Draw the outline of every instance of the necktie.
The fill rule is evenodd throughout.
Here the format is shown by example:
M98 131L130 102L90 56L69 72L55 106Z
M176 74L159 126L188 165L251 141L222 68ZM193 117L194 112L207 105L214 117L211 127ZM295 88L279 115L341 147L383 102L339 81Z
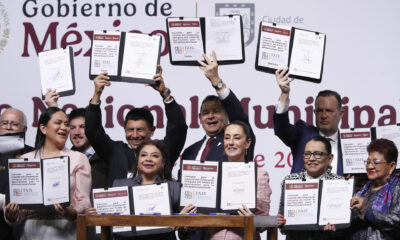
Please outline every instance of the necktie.
M201 156L201 160L204 161L202 160L206 160L206 158L210 150L211 146L211 145L215 139L211 137L211 138L208 139L205 147Z

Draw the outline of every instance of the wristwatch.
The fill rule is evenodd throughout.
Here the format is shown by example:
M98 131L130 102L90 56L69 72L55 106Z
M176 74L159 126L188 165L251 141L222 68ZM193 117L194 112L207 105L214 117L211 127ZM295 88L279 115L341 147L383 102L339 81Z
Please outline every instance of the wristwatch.
M168 87L167 90L167 92L165 93L160 93L160 95L161 95L163 99L165 99L171 95L171 91Z
M220 90L223 86L224 83L223 82L221 78L220 80L216 85L212 85L216 90Z

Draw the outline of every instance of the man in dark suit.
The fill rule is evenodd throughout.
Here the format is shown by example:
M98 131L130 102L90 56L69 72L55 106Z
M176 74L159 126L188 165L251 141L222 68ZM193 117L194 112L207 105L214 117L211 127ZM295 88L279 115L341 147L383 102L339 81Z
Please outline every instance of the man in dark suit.
M0 135L22 132L26 132L27 128L27 121L24 113L18 109L12 108L4 110L0 117ZM5 201L5 196L9 191L9 184L7 170L7 163L9 158L14 158L25 153L33 151L33 147L29 146L25 144L23 149L12 152L4 153L0 153L0 201ZM0 239L13 239L12 232L12 228L6 224L3 217L0 217L0 232L1 234ZM3 210L0 211L0 216L3 216ZM1 210L1 204L0 207Z
M212 85L216 90L218 96L212 95L207 96L202 102L199 115L200 122L207 135L202 138L202 139L185 149L182 155L182 159L189 160L202 160L227 161L227 157L224 153L223 140L223 129L229 121L239 120L244 122L250 126L252 142L248 153L251 159L253 159L255 140L255 136L249 122L248 116L245 112L240 102L233 92L229 89L219 76L218 71L218 65L215 52L213 52L213 56L214 60L212 62L204 53L203 56L206 62L198 61L202 69Z
M85 130L86 135L94 149L103 161L107 162L108 170L107 186L111 187L114 179L118 179L130 177L136 173L130 172L133 165L137 160L135 151L140 143L151 138L155 132L154 119L150 111L144 108L136 108L129 111L125 118L125 136L128 144L121 141L114 141L106 134L102 125L102 119L100 107L100 98L105 86L110 86L109 78L106 73L102 73L94 79L95 91L85 115L86 119ZM179 105L170 94L171 92L165 85L162 76L162 70L159 65L159 73L154 76L155 85L150 85L160 93L164 101L167 120L166 133L164 141L169 151L169 160L172 166L180 154L186 139L187 127L183 113Z
M303 152L306 142L311 138L318 135L324 136L330 141L334 158L331 164L333 173L337 173L339 175L343 175L342 157L339 134L339 124L344 113L342 107L341 98L338 93L330 90L321 91L316 98L314 111L316 120L316 127L308 125L302 120L297 121L294 125L290 124L288 115L290 84L293 78L289 79L288 68L276 70L276 79L281 90L281 94L274 115L274 130L276 135L291 149L293 156L293 166L290 173L298 173L303 169L304 165Z

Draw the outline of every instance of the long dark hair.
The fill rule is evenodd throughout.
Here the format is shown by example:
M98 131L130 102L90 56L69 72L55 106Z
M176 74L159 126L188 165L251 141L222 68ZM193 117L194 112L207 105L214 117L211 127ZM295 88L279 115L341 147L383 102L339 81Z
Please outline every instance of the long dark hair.
M138 164L141 150L146 146L149 145L155 146L160 152L162 156L162 160L164 164L164 168L159 172L159 176L164 179L167 180L172 180L171 165L170 166L169 155L168 150L165 144L162 140L149 140L142 142L138 147L136 153L137 151L137 160L133 167L132 172L136 174L137 177L138 169Z
M233 121L224 127L224 133L228 126L232 125L236 125L241 127L245 135L246 139L246 141L251 140L251 135L249 126L245 123L239 120L234 120L236 121ZM247 148L245 151L244 160L247 162L252 161L249 154L248 153Z
M46 126L53 115L54 114L60 111L65 112L57 107L49 107L42 112L39 118L37 132L35 142L35 157L38 152L44 145L45 143L46 135L43 134L40 128L40 124L41 126L42 124Z

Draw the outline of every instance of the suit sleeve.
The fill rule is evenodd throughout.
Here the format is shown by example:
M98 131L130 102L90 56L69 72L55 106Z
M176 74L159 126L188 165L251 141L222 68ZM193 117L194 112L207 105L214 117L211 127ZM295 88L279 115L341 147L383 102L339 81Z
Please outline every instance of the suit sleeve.
M106 134L104 129L102 125L102 117L100 108L100 104L96 105L90 103L86 111L85 118L85 133L89 141L90 145L94 148L95 152L99 155L102 160L110 159L110 155L112 151L114 141Z
M226 98L222 100L222 103L228 115L230 123L231 122L237 120L241 121L245 123L249 126L250 133L252 141L251 144L249 151L250 159L253 159L254 155L254 151L256 140L256 138L250 123L248 115L245 112L242 105L237 97L233 92L231 89L229 94Z
M290 124L289 119L288 112L282 113L283 114L278 114L275 112L273 116L274 124L274 129L275 135L279 137L287 146L292 147L298 142L301 136L301 131L299 127L300 126Z
M186 140L187 131L188 127L185 120L183 113L178 103L174 99L172 102L165 105L167 120L166 134L164 138L164 141L169 151L169 159L172 166L178 158L180 153L182 150Z

